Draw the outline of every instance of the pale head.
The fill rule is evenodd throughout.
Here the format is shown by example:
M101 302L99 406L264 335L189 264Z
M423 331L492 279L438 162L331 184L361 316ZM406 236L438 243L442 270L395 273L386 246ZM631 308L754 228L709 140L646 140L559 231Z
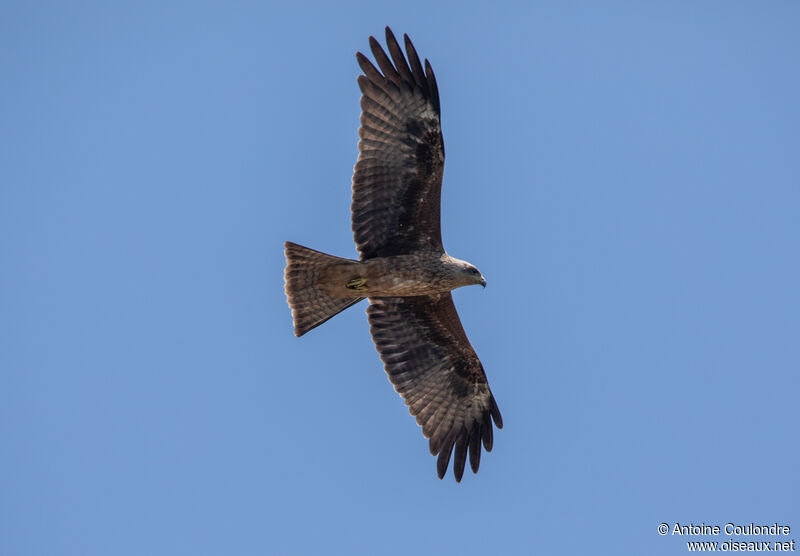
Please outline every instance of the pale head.
M450 269L452 277L457 287L473 285L480 285L485 288L486 286L486 281L478 269L474 266L466 261L460 260L445 254L442 258L442 262Z

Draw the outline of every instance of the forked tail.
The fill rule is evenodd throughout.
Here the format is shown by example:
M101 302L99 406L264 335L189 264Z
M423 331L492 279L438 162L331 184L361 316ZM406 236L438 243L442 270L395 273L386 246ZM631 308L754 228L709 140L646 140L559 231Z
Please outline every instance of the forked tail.
M285 253L287 264L284 275L286 296L292 311L295 335L299 337L314 328L322 324L340 312L364 298L342 298L331 296L322 289L319 284L321 272L333 264L351 263L357 265L356 261L330 255L290 242L285 242Z

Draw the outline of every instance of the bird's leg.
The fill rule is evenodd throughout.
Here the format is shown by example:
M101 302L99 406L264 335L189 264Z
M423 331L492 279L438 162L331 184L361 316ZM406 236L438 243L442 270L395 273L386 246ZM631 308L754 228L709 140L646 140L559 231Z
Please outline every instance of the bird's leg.
M366 278L356 278L349 280L346 284L347 289L359 291L366 290Z

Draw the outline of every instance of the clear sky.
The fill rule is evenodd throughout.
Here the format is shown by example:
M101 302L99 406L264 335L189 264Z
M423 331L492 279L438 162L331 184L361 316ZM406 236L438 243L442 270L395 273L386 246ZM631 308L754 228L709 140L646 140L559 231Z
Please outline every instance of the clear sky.
M7 2L0 9L0 543L1 555L526 554L684 554L686 538L658 535L658 524L780 523L793 527L787 539L800 539L798 404L800 357L800 4L793 2L348 2ZM356 257L349 220L350 182L357 154L358 100L356 50L367 51L369 34L381 38L386 24L409 34L438 76L447 156L443 195L443 235L447 251L478 266L489 285L453 294L465 328L483 363L506 424L476 475L438 480L426 441L387 379L370 337L362 303L297 340L283 293L283 241L290 240L341 256Z

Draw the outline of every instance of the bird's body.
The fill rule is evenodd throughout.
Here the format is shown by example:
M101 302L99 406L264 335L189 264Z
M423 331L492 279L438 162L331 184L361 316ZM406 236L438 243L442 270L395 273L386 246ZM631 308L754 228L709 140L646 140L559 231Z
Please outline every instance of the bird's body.
M501 429L502 420L481 364L462 327L449 291L459 287L487 283L473 265L447 255L441 242L440 203L444 158L438 87L430 64L425 60L424 68L409 38L405 36L407 60L389 27L385 28L389 57L372 36L369 41L380 71L361 52L356 55L364 74L357 79L363 94L358 162L353 177L352 225L360 261L333 256L289 242L285 244L287 264L285 272L286 294L292 312L296 336L302 335L364 298L369 298L368 315L373 339L392 383L422 427L433 455L438 455L437 472L442 478L453 454L455 480L461 481L468 453L471 469L478 471L481 444L490 452L493 442L493 424Z
M379 297L403 297L424 295L434 293L446 293L459 287L480 283L481 278L480 273L463 270L473 266L443 253L426 251L415 254L379 257L360 262L334 264L326 268L320 277L320 283L327 293L335 297L348 298Z

